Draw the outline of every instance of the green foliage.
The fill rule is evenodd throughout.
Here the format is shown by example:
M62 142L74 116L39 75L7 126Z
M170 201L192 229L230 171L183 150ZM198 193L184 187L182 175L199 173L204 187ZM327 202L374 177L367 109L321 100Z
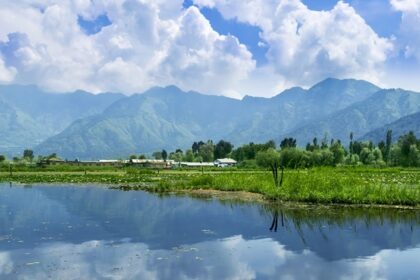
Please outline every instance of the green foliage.
M214 177L210 175L200 175L202 176L193 177L190 182L189 185L193 187L208 187L213 186L214 182Z
M153 159L160 160L164 157L162 157L162 153L161 151L157 151L155 152L151 155L155 158Z
M179 149L175 152L170 153L169 158L170 159L175 161L176 162L180 162L182 161L184 156L182 150Z
M191 150L187 150L184 157L183 158L184 161L189 162L194 162L194 155L192 150L190 149Z
M170 192L195 189L210 189L226 191L244 191L262 194L268 200L293 201L328 204L332 203L345 204L378 204L420 206L420 169L414 169L353 167L329 167L294 170L286 169L283 186L279 189L273 185L272 178L267 171L238 171L220 172L207 171L203 176L200 171L162 171L158 174L153 170L129 168L124 171L115 170L102 171L98 167L87 172L74 171L34 172L14 172L13 177L9 176L8 172L0 172L0 181L4 182L37 183L96 183L119 186L125 190L135 190L139 189L157 192ZM271 162L279 159L272 150L263 162Z
M291 148L295 148L297 146L296 142L297 143L296 139L292 138L285 138L281 141L280 146L281 149Z
M216 145L214 149L214 159L218 159L225 158L230 154L233 148L233 145L229 142L222 140L220 140Z
M164 148L161 153L162 158L165 162L167 160L168 156L168 154L166 150Z
M258 152L256 156L256 161L259 166L263 167L270 168L273 176L274 182L275 187L278 187L282 185L283 179L283 175L284 167L281 162L281 157L279 153L274 149L270 148L269 150L263 151ZM278 169L280 168L282 169L281 178L279 182L278 173Z
M0 155L0 163L6 161L6 157L4 155Z
M255 159L253 160L244 160L238 163L237 167L243 169L258 169L259 166L257 164Z
M274 149L270 148L269 150L263 151L258 152L256 156L256 162L258 166L265 168L271 168L275 165L280 165L280 154Z
M269 149L276 149L276 145L274 141L270 140L264 144L256 144L251 142L251 143L244 145L234 150L233 149L232 156L233 158L238 161L248 160L252 160L256 158L257 153L261 151L265 151Z
M23 154L23 158L29 161L32 161L34 157L34 152L32 150L28 149L24 150Z
M200 145L198 153L199 157L201 157L203 162L210 162L214 161L214 150L215 148L213 143L210 139L208 142L202 145Z

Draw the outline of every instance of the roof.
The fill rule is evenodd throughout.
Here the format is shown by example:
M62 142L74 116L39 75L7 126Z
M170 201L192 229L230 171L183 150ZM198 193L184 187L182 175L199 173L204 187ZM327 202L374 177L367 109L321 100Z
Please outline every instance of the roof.
M153 164L173 164L174 162L173 160L169 160L163 161L165 160L148 159L133 159L126 162L129 162L137 164L144 164L148 163Z
M180 163L182 166L193 167L210 166L214 166L214 163L210 162L180 162Z
M221 164L236 164L237 162L236 160L229 158L225 158L221 159L218 159L214 162Z

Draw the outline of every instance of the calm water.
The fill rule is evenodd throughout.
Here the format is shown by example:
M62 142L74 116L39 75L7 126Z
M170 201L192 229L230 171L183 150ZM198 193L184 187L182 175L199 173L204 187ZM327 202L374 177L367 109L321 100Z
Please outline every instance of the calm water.
M294 209L273 209L266 206L171 196L161 197L142 192L126 192L91 186L25 186L0 184L0 279L340 279L420 279L420 211L325 209L298 210Z

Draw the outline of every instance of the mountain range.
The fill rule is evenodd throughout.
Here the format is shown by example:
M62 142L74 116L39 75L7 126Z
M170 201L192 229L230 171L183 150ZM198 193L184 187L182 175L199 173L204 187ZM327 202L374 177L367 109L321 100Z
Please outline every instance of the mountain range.
M143 93L130 96L112 93L107 93L96 95L80 91L64 94L47 93L34 86L0 86L0 153L20 153L25 148L33 148L37 154L47 154L56 153L65 158L93 159L126 157L131 154L148 153L162 149L173 150L177 148L188 149L194 141L212 139L216 141L223 139L230 141L237 146L249 142L262 142L273 139L279 142L284 137L295 137L301 147L316 137L320 139L324 137L339 139L346 144L351 131L358 139L382 140L388 128L395 129L395 137L411 129L419 134L420 93L398 89L382 89L366 81L349 79L341 80L329 78L308 89L296 87L287 90L271 98L262 98L247 96L240 100L214 95L205 95L195 92L185 92L174 86L153 88Z

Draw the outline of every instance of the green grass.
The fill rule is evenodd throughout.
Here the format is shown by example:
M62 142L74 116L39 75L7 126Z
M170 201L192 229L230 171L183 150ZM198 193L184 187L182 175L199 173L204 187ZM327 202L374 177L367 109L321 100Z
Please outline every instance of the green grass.
M125 186L124 190L141 189L156 192L165 192L183 190L206 189L229 191L244 191L262 194L267 200L293 201L298 202L328 204L370 204L420 206L420 169L387 168L386 169L361 167L343 167L339 168L317 168L305 170L285 170L283 187L274 188L273 179L270 172L258 170L252 171L248 170L244 171L239 169L207 170L202 174L200 170L171 170L165 171L124 169L104 170L89 170L86 175L84 171L55 171L51 169L47 172L15 172L12 177L6 172L0 172L0 181L6 182L33 183L95 183Z

